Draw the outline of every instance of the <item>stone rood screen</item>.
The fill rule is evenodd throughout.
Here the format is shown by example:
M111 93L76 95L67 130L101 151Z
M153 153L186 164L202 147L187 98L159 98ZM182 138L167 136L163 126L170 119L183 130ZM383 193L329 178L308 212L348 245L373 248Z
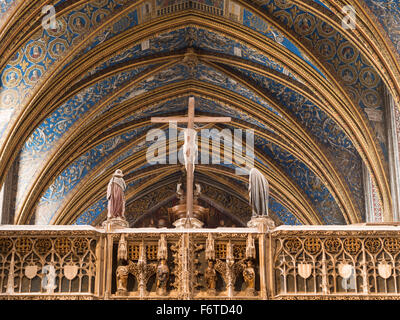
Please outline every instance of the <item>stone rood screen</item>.
M281 226L274 229L261 222L255 228L242 228L193 229L189 230L147 228L107 230L101 228L73 226L0 226L0 299L231 299L400 299L400 247L399 226L344 226L340 227L304 226L295 227Z

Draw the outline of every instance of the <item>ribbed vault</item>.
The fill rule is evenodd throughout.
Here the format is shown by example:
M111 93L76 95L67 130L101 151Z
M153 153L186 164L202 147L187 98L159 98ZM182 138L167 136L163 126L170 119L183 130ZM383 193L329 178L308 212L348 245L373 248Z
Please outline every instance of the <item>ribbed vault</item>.
M243 0L171 1L138 1L108 0L86 1L15 1L1 12L4 18L0 24L0 72L1 76L0 109L0 186L15 159L20 161L14 223L66 224L83 223L97 224L106 214L105 188L112 173L118 168L126 173L128 205L132 212L147 205L144 214L151 215L158 208L154 201L170 203L175 195L168 191L162 199L156 196L162 188L171 188L182 176L182 165L150 165L146 159L146 150L152 144L145 138L150 129L161 128L168 134L168 127L151 125L149 117L157 115L185 115L188 96L196 96L196 114L217 116L230 115L233 121L226 125L208 125L205 129L252 129L255 135L255 166L261 170L270 182L272 214L277 223L298 224L351 224L365 221L365 210L362 166L369 170L386 221L393 219L387 156L387 140L381 136L385 129L370 118L370 112L385 112L381 94L385 86L396 100L400 92L397 53L375 20L371 20L366 4L356 1L323 1L325 6L313 1L272 1L256 2ZM241 166L233 160L233 164L196 165L196 179L226 200L219 202L206 195L209 204L240 224L246 224L247 177L235 175L234 167ZM350 3L360 12L356 30L344 29L342 25L343 14L339 8ZM54 4L57 13L58 29L43 30L41 9L44 4ZM228 202L243 204L242 216ZM131 223L142 218L132 215Z

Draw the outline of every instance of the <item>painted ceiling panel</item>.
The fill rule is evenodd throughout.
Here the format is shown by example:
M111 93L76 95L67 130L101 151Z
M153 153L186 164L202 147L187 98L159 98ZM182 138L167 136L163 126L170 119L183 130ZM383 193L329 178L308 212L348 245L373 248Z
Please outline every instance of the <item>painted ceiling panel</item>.
M174 51L189 47L206 50L212 53L224 53L234 56L238 56L246 60L261 64L274 70L288 75L295 78L288 70L264 55L260 52L241 43L223 35L203 28L195 27L187 27L164 33L149 39L149 45L144 47L140 44L136 44L119 52L91 69L89 74L93 74L107 68L117 64L126 63L135 59L153 54Z
M222 102L209 99L197 95L193 95L196 100L196 112L212 112L220 115L229 116L233 118L245 121L254 125L265 129L273 133L273 130L263 123L255 119L244 112L230 105L223 104ZM187 109L188 95L183 95L185 96L170 100L164 103L158 103L150 106L142 110L138 111L134 114L115 124L114 127L133 121L152 116L167 116L172 113L182 112L182 114L187 114Z
M383 120L375 121L374 115L379 114L383 119L383 102L380 97L382 96L382 83L381 79L377 73L366 60L352 44L330 25L316 17L312 14L304 11L289 1L283 1L268 0L262 6L264 9L278 19L297 36L301 38L309 48L312 48L319 59L325 63L337 76L342 81L352 100L355 103L364 111L364 115L369 119L372 126L376 131L376 136L382 149L382 153L387 161L387 149L384 136L385 128L384 130Z
M9 9L11 8L14 2L16 2L16 0L1 0L0 3L0 11L2 15L4 13ZM1 17L1 15L0 14L0 19Z
M76 122L81 123L83 118L88 111L95 106L118 86L126 83L138 74L147 68L143 67L129 71L119 73L93 85L83 90L63 104L46 119L34 132L26 142L21 152L19 172L18 190L16 198L17 210L19 209L24 196L28 190L28 188L33 182L40 168L43 167L51 153L55 151L61 138L72 129L72 127Z
M260 137L255 137L255 146L264 151L264 153L274 160L291 179L296 182L307 195L320 214L321 217L326 224L345 224L345 221L335 200L317 176L303 163L276 145Z
M151 128L151 126L147 126L112 138L90 150L83 155L60 174L44 194L38 205L36 213L36 224L49 224L51 219L64 200L68 195L86 175L90 173L103 161L110 157L112 153L113 153L129 141L133 139L139 134Z
M74 46L79 39L83 35L96 24L100 16L106 16L110 14L110 10L105 10L96 5L98 1L93 1L94 5L89 3L81 6L57 18L57 29L50 29L46 30L42 28L21 48L15 54L4 68L0 71L0 93L3 102L7 100L6 106L7 110L0 109L0 118L6 117L9 119L13 116L16 108L27 96L31 95L31 88L38 84L40 80L45 74L70 48ZM110 0L107 6L114 9L122 6ZM8 121L0 122L0 135L4 132L6 125Z
M241 95L263 106L269 110L280 116L278 112L268 105L268 103L248 88L211 67L200 63L194 69L190 69L186 64L179 64L160 72L138 84L129 88L126 92L107 106L101 113L104 114L115 106L124 102L136 96L166 85L191 79L195 79L221 87Z
M399 1L393 0L364 0L371 10L375 15L387 33L393 43L394 47L400 52L400 23L399 25L400 17L400 5Z
M387 152L382 95L384 83L374 68L341 33L312 14L286 0L266 0L252 10L252 1L245 7L239 4L239 16L232 20L232 8L236 10L234 3L227 0L206 0L203 4L217 9L217 18L199 9L195 16L202 20L229 22L248 37L220 31L197 22L160 30L155 21L166 21L169 11L179 17L173 6L178 0L148 0L150 8L132 1L118 0L95 0L82 5L62 0L55 5L67 12L57 17L58 29L44 30L40 28L3 66L0 72L0 138L10 122L27 106L28 99L36 99L35 92L44 85L43 81L55 70L54 77L66 77L72 65L80 74L72 79L58 99L63 99L49 106L39 106L42 123L36 127L21 149L16 209L35 208L36 216L32 223L47 224L62 220L58 215L71 200L71 206L80 205L75 200L94 178L107 180L110 172L122 166L131 168L124 174L129 177L128 194L156 176L150 174L143 178L134 177L143 170L153 170L149 163L143 161L142 156L151 143L142 138L153 127L140 122L154 116L186 113L188 96L196 96L196 113L231 116L238 124L257 129L265 137L255 136L256 165L269 174L275 167L284 187L293 182L293 192L302 196L324 224L346 224L342 202L339 206L337 191L332 185L337 176L342 178L352 197L364 221L365 212L361 154L372 151L360 151L359 141L351 141L331 118L301 94L286 87L289 82L300 89L301 84L315 88L319 83L307 84L307 75L301 75L301 82L296 79L304 69L289 70L284 61L279 63L268 53L269 47L257 49L248 44L252 42L251 29L256 37L262 36L284 53L290 52L297 64L300 57L308 73L322 76L320 82L329 78L328 87L346 90L354 105L349 113L362 113L373 133L383 159L387 159ZM108 203L98 189L91 194L94 200L84 204L78 218L74 215L74 224L95 224ZM270 198L270 211L283 224L298 225L302 218L282 195ZM398 13L398 5L384 0L366 0L374 12ZM396 44L397 24L387 16L379 17ZM151 63L130 69L119 70L132 63L161 57L166 65ZM233 174L229 178L243 193L247 192L247 184ZM132 32L145 23L150 30L142 40ZM68 96L68 91L99 77L96 81L73 96ZM0 18L13 1L0 0ZM330 180L325 177L326 168L333 168L336 175ZM270 71L271 79L256 73L257 68ZM316 7L327 12L323 1L314 0ZM313 158L323 153L325 168ZM68 139L79 134L85 135L85 141ZM234 172L235 164L222 164L225 169ZM55 175L44 179L48 166ZM288 130L291 124L299 125L302 130ZM58 150L64 161L53 160ZM307 137L297 137L293 132L305 132ZM104 54L100 59L91 57L91 53ZM210 62L212 56L220 58L223 62ZM38 101L47 94L44 89L37 97ZM233 129L233 125L220 125L219 128ZM308 151L309 146L317 146L315 153ZM166 182L165 177L149 188ZM179 94L172 96L173 88L179 88ZM121 37L129 30L131 38ZM356 128L345 128L351 135ZM190 91L197 83L196 94ZM258 109L249 110L251 105ZM90 142L90 149L84 146Z
M317 71L324 77L325 77L321 71L307 59L305 55L289 40L282 34L277 30L272 27L264 20L250 11L244 8L243 13L243 24L248 27L261 33L267 37L273 40L282 45L289 50L302 59L311 66Z
M360 212L364 212L364 197L362 183L362 161L352 143L340 128L325 112L318 108L311 102L301 95L269 78L264 77L241 68L233 68L248 78L253 80L260 87L265 89L270 93L302 124L313 137L325 147L323 151L327 153L343 174L343 178L345 179L354 195L355 200L359 206Z

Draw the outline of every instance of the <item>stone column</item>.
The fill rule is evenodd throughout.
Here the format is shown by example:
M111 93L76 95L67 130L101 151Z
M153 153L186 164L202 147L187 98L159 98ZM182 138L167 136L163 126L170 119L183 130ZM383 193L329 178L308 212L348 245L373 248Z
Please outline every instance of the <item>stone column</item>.
M180 259L179 263L182 265L180 269L181 273L180 281L181 279L180 288L180 292L179 297L183 300L190 300L192 297L192 279L191 275L193 272L193 264L191 252L191 238L188 232L183 232L181 236L181 241L179 251L180 249Z
M400 115L399 106L396 104L387 88L385 86L385 103L386 117L387 137L389 164L390 185L393 205L392 207L393 215L393 221L400 221L400 164L399 147L400 119Z
M372 182L369 171L368 170L364 163L362 164L363 174L363 185L364 189L365 205L365 219L367 223L377 222L381 220L379 220L378 208L376 208L376 204L374 207L374 200L376 200L373 194L373 187Z
M274 280L272 260L272 255L273 245L271 235L271 231L276 227L272 219L266 216L264 217L253 217L248 223L248 227L252 228L256 228L259 233L259 259L260 281L260 295L263 300L271 299L274 294Z
M2 189L1 193L3 198L2 197L1 219L0 224L14 224L15 211L16 207L16 199L18 182L19 162L19 155L7 173Z

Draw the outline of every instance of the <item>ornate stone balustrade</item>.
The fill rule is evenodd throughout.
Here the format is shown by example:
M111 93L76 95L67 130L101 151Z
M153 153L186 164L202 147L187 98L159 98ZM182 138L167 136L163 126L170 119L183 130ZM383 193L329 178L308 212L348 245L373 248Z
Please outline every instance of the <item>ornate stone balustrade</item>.
M272 252L273 257L271 262L274 276L273 291L275 298L284 299L398 299L400 295L400 239L399 226L385 226L381 225L369 226L358 226L328 227L284 227L278 228L271 234Z
M189 230L173 229L137 228L106 229L87 226L0 226L0 299L387 299L400 298L400 226L376 226L295 227L283 226L270 230L265 223L253 228L193 229Z

